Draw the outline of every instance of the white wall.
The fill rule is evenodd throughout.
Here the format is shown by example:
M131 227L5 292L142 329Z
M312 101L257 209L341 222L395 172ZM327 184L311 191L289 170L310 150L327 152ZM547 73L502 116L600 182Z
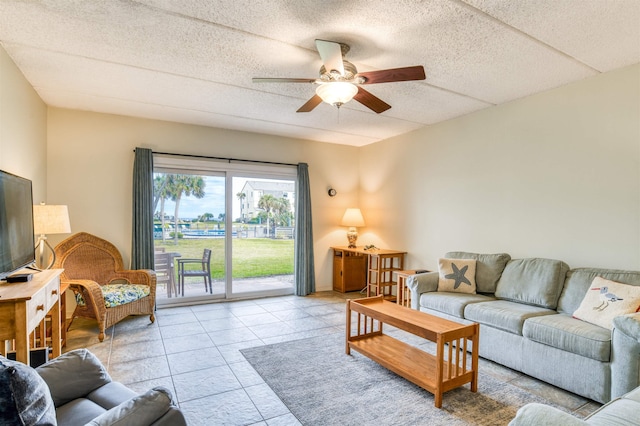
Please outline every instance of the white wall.
M514 257L544 257L561 259L573 267L589 266L640 270L640 65L636 65L442 123L362 148L360 152L361 204L368 228L359 241L379 242L381 246L409 251L408 266L436 269L438 257L451 250L510 253Z
M358 188L357 148L338 145L144 119L55 108L51 107L48 116L48 187L50 203L68 204L72 232L86 231L110 240L123 254L125 265L129 263L131 240L131 215L133 150L137 145L157 151L291 163L306 162L309 166L314 227L316 278L316 290L329 290L333 287L330 246L345 244L344 230L338 226L342 214L347 206L357 202ZM326 190L330 184L338 190L339 196L330 199Z
M0 45L0 169L32 180L33 188L34 202L46 201L46 172L47 168L46 157L46 106L20 72L4 49Z

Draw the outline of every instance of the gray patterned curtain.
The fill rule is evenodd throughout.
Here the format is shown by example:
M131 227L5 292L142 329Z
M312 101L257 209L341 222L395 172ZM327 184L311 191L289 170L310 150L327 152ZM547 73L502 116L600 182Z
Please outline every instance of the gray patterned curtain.
M299 163L297 169L296 202L295 253L295 294L301 296L305 296L316 291L315 290L314 253L313 246L312 221L310 190L310 186L308 172L308 165L305 163Z
M153 159L152 150L137 147L135 150L135 155L133 175L133 210L131 264L131 269L154 269L154 263L153 218Z

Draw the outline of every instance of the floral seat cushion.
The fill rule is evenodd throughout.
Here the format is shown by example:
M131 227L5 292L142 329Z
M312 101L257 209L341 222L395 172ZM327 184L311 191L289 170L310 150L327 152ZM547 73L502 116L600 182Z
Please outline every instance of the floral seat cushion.
M106 308L111 308L135 301L147 296L150 294L150 287L146 285L134 284L109 284L101 286ZM76 293L76 303L81 306L85 306L85 302L84 299L80 293Z

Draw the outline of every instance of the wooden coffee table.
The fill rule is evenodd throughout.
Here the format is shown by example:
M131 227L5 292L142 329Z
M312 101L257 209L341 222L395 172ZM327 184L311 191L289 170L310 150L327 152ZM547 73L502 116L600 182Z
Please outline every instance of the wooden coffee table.
M471 392L477 392L479 328L477 323L465 325L404 307L392 302L384 300L382 295L374 297L347 301L346 332L346 353L353 349L408 380L434 394L434 405L439 409L442 404L442 393L470 382ZM436 343L436 352L435 356L387 335L383 333L383 324L388 324L429 340ZM470 363L468 359L467 349L471 350ZM351 315L356 317L355 324Z

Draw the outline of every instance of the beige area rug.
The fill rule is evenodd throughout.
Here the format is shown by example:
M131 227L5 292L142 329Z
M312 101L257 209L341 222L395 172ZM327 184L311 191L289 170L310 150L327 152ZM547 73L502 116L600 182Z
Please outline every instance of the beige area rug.
M529 402L545 403L561 408L540 397L515 386L500 381L480 370L478 392L471 392L468 385L444 393L442 409L435 408L433 395L356 352L346 356L344 349L344 334L339 333L332 335L312 338L246 349L240 351L265 381L303 425L427 425L431 426L444 425L507 425L515 415L518 408Z

